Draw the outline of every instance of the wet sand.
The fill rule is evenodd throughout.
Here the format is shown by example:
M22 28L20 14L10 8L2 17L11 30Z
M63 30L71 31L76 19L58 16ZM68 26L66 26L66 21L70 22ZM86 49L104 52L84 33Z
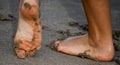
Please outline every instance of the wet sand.
M41 10L42 16L41 14L42 23L44 27L43 32L43 36L42 49L33 57L25 59L20 59L16 57L14 50L13 42L14 36L15 35L18 21L18 10L19 5L18 0L1 0L0 3L0 5L2 5L4 6L1 6L0 11L2 11L1 15L2 14L5 14L4 19L3 21L3 17L0 21L0 65L118 65L118 64L120 60L120 48L119 50L120 40L119 33L113 33L114 35L113 37L115 41L114 42L116 50L116 53L115 60L114 60L110 62L100 62L84 58L81 58L68 55L53 51L48 46L51 42L52 41L58 38L63 38L71 36L80 35L87 33L87 25L85 16L84 11L81 4L80 0L42 0L41 3ZM120 31L120 5L118 0L113 0L111 1L112 9L112 20L113 30L118 31ZM12 15L10 16L8 15L12 13ZM6 8L7 9L2 9L2 8ZM73 23L74 22L76 23Z

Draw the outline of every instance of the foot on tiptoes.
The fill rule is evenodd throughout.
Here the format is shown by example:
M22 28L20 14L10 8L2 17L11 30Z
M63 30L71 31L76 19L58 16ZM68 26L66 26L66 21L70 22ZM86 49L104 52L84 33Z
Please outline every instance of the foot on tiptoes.
M42 29L41 31L41 26L40 22L41 23L40 19L39 10L39 6L37 0L22 0L19 2L23 4L20 6L19 19L17 31L14 41L15 45L15 50L18 57L21 58L30 57L34 55L36 51L38 51L41 47L41 35Z
M114 50L112 42L108 43L104 43L104 41L107 42L104 40L101 42L94 43L94 41L92 41L91 42L90 37L87 36L89 35L85 35L81 36L71 37L64 40L57 40L53 42L55 43L52 43L52 47L50 48L54 49L58 50L57 51L65 53L71 55L77 56L84 57L95 60L104 61L111 61L113 58L114 54ZM102 45L99 45L100 44Z

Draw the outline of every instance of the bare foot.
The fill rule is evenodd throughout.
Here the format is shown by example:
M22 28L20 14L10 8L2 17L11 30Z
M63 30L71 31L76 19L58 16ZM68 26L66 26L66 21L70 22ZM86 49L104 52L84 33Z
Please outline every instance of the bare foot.
M15 47L16 47L15 49L16 53L19 58L23 58L31 56L33 56L37 50L38 51L41 47L41 35L42 29L41 31L41 26L40 22L41 23L40 19L39 10L39 6L37 0L20 0L21 5L20 5L19 20L18 27L14 42L15 42Z
M90 41L90 37L89 39L88 35L82 35L84 36L80 36L72 37L68 38L62 41L58 40L54 42L56 43L54 43L57 48L57 52L58 51L68 54L78 56L85 57L96 60L103 61L111 61L112 60L114 55L114 51L112 43L110 41L110 44L106 45L106 42L105 45L100 45L102 46L95 44L96 45L91 44L96 42L92 41ZM98 42L96 43L104 43L100 41Z

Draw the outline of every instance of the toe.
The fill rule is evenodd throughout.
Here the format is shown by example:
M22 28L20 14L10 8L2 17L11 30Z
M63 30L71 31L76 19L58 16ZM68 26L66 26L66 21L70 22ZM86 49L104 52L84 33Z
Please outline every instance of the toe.
M22 59L24 59L26 56L25 51L20 49L18 49L16 48L15 50L18 57Z
M53 41L50 45L50 48L55 51L59 51L59 46L63 40L58 39L58 40Z
M32 48L32 44L30 42L20 41L22 42L17 41L19 42L15 43L16 48L25 49L23 50L28 51L32 50L31 46Z
M22 49L24 49L26 51L30 51L32 49L28 46L30 45L24 44L19 44L19 48Z

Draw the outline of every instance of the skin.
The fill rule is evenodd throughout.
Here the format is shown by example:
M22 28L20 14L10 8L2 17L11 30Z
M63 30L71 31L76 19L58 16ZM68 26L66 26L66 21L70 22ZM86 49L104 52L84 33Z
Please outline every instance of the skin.
M82 0L83 5L86 15L88 23L88 34L81 36L71 37L61 41L61 40L54 41L56 42L54 43L57 48L57 52L58 51L71 55L79 56L83 56L94 60L103 61L111 61L113 59L114 55L114 50L112 38L111 20L110 7L110 3L109 5L110 1L108 0Z
M110 61L113 59L114 55L114 50L112 38L111 20L109 0L82 0L82 1L85 11L88 23L88 25L89 29L88 34L81 36L71 37L61 41L62 40L58 40L54 42L54 44L57 48L58 51L71 55L80 56L84 56L94 60L105 61ZM37 22L41 21L40 20L38 13L39 15L39 11L38 0L20 0L20 5L19 20L18 27L15 39L15 43L16 47L15 49L16 53L19 58L24 58L28 56L33 56L36 51L40 49L41 45L41 24Z
M20 9L19 14L19 18L18 27L14 41L15 43L15 49L16 53L19 58L24 58L29 57L34 55L36 51L37 51L41 48L41 44L42 40L40 39L42 39L41 34L42 31L41 26L42 28L40 19L39 4L39 0L20 0L20 4L19 11Z

